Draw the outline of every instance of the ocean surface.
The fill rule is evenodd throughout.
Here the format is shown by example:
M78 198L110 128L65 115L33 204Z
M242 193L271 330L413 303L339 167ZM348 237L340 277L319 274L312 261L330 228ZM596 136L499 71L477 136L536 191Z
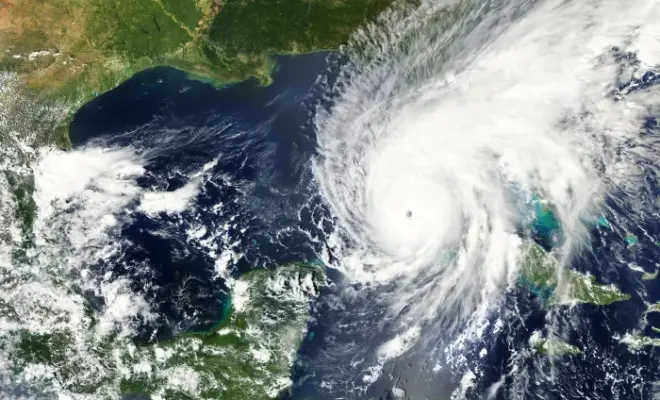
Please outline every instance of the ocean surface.
M74 147L131 148L148 159L145 167L148 172L137 182L142 188L175 193L185 187L199 169L211 162L213 178L203 183L204 187L188 205L194 212L183 211L180 215L139 213L123 229L120 240L127 242L122 257L99 261L99 268L111 268L113 272L131 277L137 289L148 287L162 317L157 323L145 324L141 339L170 336L182 331L207 329L219 323L229 306L224 279L214 279L218 254L190 241L186 232L197 229L208 233L205 238L217 247L235 248L236 261L226 269L235 276L255 268L273 268L286 263L315 260L322 243L318 223L319 203L313 192L309 160L316 147L311 115L321 93L317 79L328 67L328 53L321 52L303 55L276 57L277 66L271 85L264 86L254 79L220 88L190 79L181 71L170 68L156 68L139 73L115 89L96 98L78 111L70 127L70 137ZM137 263L148 265L149 273L124 269L123 265L133 265ZM184 301L177 293L185 286L188 293Z
M225 269L233 277L256 268L274 268L292 262L317 262L334 227L314 181L309 163L317 148L314 115L318 104L327 100L325 79L332 79L340 63L332 53L276 57L278 66L268 87L251 80L220 88L186 78L183 72L169 68L157 68L143 72L84 106L74 117L69 135L75 148L90 146L132 148L147 159L146 173L138 182L142 188L178 194L196 179L198 171L211 164L211 177L188 203L188 209L176 214L140 212L121 231L124 253L98 261L98 267L129 278L137 290L147 289L160 317L155 321L146 321L137 340L155 340L188 331L207 330L221 322L230 306L225 279L217 279L219 252L208 249L231 249L235 256ZM485 393L497 385L514 386L518 377L510 365L530 369L529 389L553 398L580 398L573 389L593 391L597 398L642 398L648 395L660 362L653 352L632 352L616 338L638 326L646 307L645 301L660 299L660 280L641 282L637 273L608 263L615 258L653 272L659 258L657 221L649 216L637 225L638 244L627 246L622 228L617 231L593 223L589 237L593 246L574 260L569 268L593 274L602 283L614 283L633 299L605 306L581 305L550 311L543 307L538 294L522 288L513 289L490 321L483 339L460 350L463 365L480 373L472 394ZM292 372L294 382L293 399L332 399L340 396L397 399L395 387L404 387L409 398L449 397L461 380L461 373L446 370L437 375L431 355L442 351L442 346L456 339L437 332L421 332L439 340L433 343L421 342L382 367L383 373L365 390L366 369L394 329L377 297L379 293L357 284L327 288L314 306L314 316ZM558 333L585 351L565 365L536 370L535 358L519 354L534 332L545 331L551 318L560 318ZM533 239L549 250L556 225L536 226ZM657 314L650 314L644 335L659 337L649 326L660 321ZM334 299L345 298L347 292L354 293L356 300L335 308ZM626 215L613 196L607 205L621 215ZM649 191L657 195L655 177L649 176ZM342 281L337 271L326 269L335 282ZM189 239L201 231L206 244ZM655 134L655 120L649 120L648 134ZM127 269L123 266L145 264L145 270ZM571 315L565 319L547 315L564 312Z

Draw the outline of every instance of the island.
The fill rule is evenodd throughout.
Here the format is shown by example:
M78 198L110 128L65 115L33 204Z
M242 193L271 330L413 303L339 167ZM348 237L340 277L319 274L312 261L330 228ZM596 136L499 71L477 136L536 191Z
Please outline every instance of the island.
M520 272L518 278L518 285L538 296L544 307L581 304L607 305L615 302L629 300L631 296L620 291L616 286L600 284L593 275L583 273L567 268L562 267L553 255L541 246L533 242L524 243L525 249ZM532 334L529 341L530 347L539 353L551 359L555 359L568 355L577 355L581 353L580 349L551 334L545 336L541 331L537 331Z
M627 345L630 350L634 352L640 351L645 347L656 347L660 346L660 338L657 338L645 336L640 332L635 330L631 333L627 333L622 336L618 335L614 337L617 338L621 344Z
M539 331L535 331L531 336L529 340L530 346L541 354L545 355L552 359L556 359L566 355L576 355L581 354L581 350L575 346L569 344L558 337L553 335L545 336Z
M638 351L648 346L655 347L660 346L660 338L644 335L643 330L647 327L649 327L653 333L660 334L660 328L653 326L649 323L648 314L651 313L660 313L660 303L647 304L647 309L644 311L640 325L642 329L635 329L630 332L628 332L624 335L618 337L619 342L628 346L632 351Z
M643 280L653 280L657 278L659 270L657 268L653 273L645 272L643 274L641 278Z
M524 254L521 271L518 280L520 285L538 295L544 305L549 306L553 305L585 303L585 304L606 305L619 301L629 300L631 296L622 292L614 285L605 285L597 282L596 277L567 268L563 268L552 254L539 245L533 242L525 244L526 248Z

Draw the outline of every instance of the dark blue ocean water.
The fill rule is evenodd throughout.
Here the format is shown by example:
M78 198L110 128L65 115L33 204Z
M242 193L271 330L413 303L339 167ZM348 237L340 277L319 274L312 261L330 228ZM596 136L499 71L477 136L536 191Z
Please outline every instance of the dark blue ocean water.
M126 223L117 240L124 243L122 255L99 261L97 268L131 277L136 290L146 291L162 316L156 324L146 324L141 339L166 336L185 330L208 328L221 320L228 303L224 281L214 277L214 255L198 241L186 239L185 231L193 226L204 226L208 233L199 240L210 240L219 248L231 247L243 256L231 267L235 276L253 268L273 268L284 263L314 260L323 236L316 224L322 212L310 186L309 158L314 153L315 141L311 115L320 93L316 84L317 77L326 70L329 53L314 53L301 56L276 57L278 66L272 84L264 87L254 79L223 88L188 79L183 72L169 68L157 68L139 73L125 83L85 105L76 115L71 125L70 135L74 148L89 146L133 148L148 159L145 167L147 172L137 183L146 190L173 191L180 188L205 164L217 160L197 197L186 212L174 215L161 213L157 218L140 212L136 205L125 214ZM214 233L228 231L225 238L214 238Z
M130 147L147 157L146 172L138 184L148 190L173 191L182 187L203 165L218 159L188 211L174 215L164 213L155 218L137 210L137 203L124 214L126 224L116 239L122 243L123 253L112 258L98 261L96 267L130 277L135 290L147 292L160 313L159 321L146 323L138 340L149 340L189 330L206 329L220 322L229 304L224 280L214 277L214 256L197 240L189 240L184 233L193 226L203 226L208 231L203 238L244 255L231 266L235 276L254 268L273 268L289 262L315 260L331 227L314 187L308 161L315 151L315 134L312 120L315 107L322 99L324 86L318 83L318 75L332 75L338 61L326 52L300 56L280 57L272 85L264 87L252 80L220 89L189 79L180 71L163 67L139 73L118 88L95 99L80 110L71 125L70 137L76 149L87 146ZM639 245L628 249L623 233L594 226L592 234L593 249L576 258L571 268L596 275L602 283L614 282L633 299L603 307L583 305L564 311L574 316L575 323L559 327L571 343L594 351L561 360L554 382L530 367L533 388L547 399L563 398L584 399L582 393L591 393L596 398L645 399L650 393L650 386L640 385L640 380L658 379L659 360L654 350L635 354L614 339L614 334L623 334L637 326L645 307L641 287L650 299L660 299L660 280L640 282L639 275L612 265L612 260L623 258L653 272L660 253L651 237L658 237L660 224L649 217L638 225ZM354 308L336 309L326 300L341 295L342 287L328 288L315 307L315 318L310 324L310 334L299 349L299 362L292 372L296 383L291 397L303 399L332 399L342 396L357 396L350 386L362 384L359 372L347 367L359 355L374 350L386 339L387 323L382 321L383 310L373 306L368 293ZM506 388L513 381L510 360L536 330L545 330L547 312L537 294L522 289L511 294L501 312L518 312L498 333L491 329L478 348L465 350L473 367L482 373L471 395L475 398L502 379ZM392 387L396 383L413 396L445 396L460 376L433 377L424 361L429 349L417 348L403 361L387 366L384 375L367 394L372 398L393 398ZM550 224L534 226L531 236L548 249L557 241L557 226ZM654 74L636 82L620 84L620 91L629 91L656 83ZM641 133L657 135L657 123L650 117ZM655 176L648 177L648 197L658 196ZM330 390L321 388L324 379L344 383ZM489 351L482 360L475 354L482 347ZM213 234L226 231L230 241ZM496 398L508 399L505 389ZM338 329L341 323L356 329Z

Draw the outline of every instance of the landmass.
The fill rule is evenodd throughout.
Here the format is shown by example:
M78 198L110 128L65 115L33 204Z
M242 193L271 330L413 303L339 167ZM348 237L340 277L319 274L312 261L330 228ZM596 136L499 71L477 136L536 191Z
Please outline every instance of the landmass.
M537 331L532 334L529 341L530 345L540 353L554 359L566 355L576 355L581 353L581 350L575 346L569 344L555 336L544 337L540 331Z
M649 305L645 313L645 315L652 312L660 312L660 303L655 303L650 305Z
M608 285L599 283L595 276L562 266L550 250L561 240L547 240L553 237L561 237L560 233L561 225L557 222L552 209L542 209L537 206L529 224L546 247L531 240L523 244L525 247L517 282L519 286L535 294L541 301L544 307L579 304L606 305L631 299L631 295L622 292L613 284ZM535 331L529 339L530 346L539 353L553 359L580 354L582 350L552 334L546 335L539 331ZM660 340L641 336L636 332L634 335L627 334L623 341L634 346L642 347L646 345L660 344ZM599 226L611 229L610 222L602 215L596 222ZM629 247L637 244L637 238L628 234L626 241ZM654 279L658 271L654 274L645 274L643 279Z
M189 77L220 87L250 78L268 85L274 65L272 56L338 49L354 31L392 6L392 0L248 0L51 0L0 0L0 180L14 201L0 204L0 243L11 243L11 265L28 265L35 250L34 222L36 217L35 190L32 163L38 156L37 149L44 145L69 149L68 125L80 107L143 70L163 66L184 70ZM21 387L45 397L116 399L129 395L174 399L218 398L259 400L273 398L290 384L290 370L296 352L305 335L310 305L325 281L321 267L291 264L272 271L260 270L250 272L232 281L232 309L221 325L207 332L187 333L153 343L138 343L125 333L96 334L99 324L97 313L86 303L87 313L74 322L33 327L0 343L12 362L11 387ZM12 305L0 303L0 314L13 315ZM14 220L20 221L18 230L10 229Z
M652 280L658 277L658 269L656 269L655 272L651 273L646 272L642 275L641 279L644 280Z
M188 72L191 77L220 85L255 77L265 83L269 82L273 64L271 56L277 54L291 54L334 49L348 40L352 32L379 14L392 4L392 0L283 0L277 1L261 0L79 0L0 0L0 72L9 73L21 82L17 85L21 95L39 103L55 115L49 135L41 138L42 142L54 142L65 148L69 146L68 123L79 107L100 94L112 89L139 71L158 66L169 66Z
M185 71L192 78L220 86L254 77L267 85L274 65L271 56L335 49L347 41L352 33L392 5L393 0L282 0L276 1L262 0L96 0L0 0L0 158L5 161L0 166L0 178L11 190L15 204L12 211L4 210L0 220L18 218L21 222L21 243L13 256L19 260L33 245L32 224L36 215L31 164L37 147L54 145L64 149L70 148L69 125L78 109L95 97L116 87L140 71L164 65ZM0 243L11 234L0 232Z
M600 284L593 275L583 273L567 268L562 268L552 254L536 243L529 243L522 263L522 267L519 279L519 284L533 292L540 297L545 305L582 303L600 305L607 305L619 301L629 300L631 296L620 291L616 286Z
M32 386L47 388L59 388L56 394L87 395L99 399L116 399L128 394L147 396L153 399L245 399L256 400L273 398L290 385L290 372L299 343L304 339L311 301L316 298L325 282L323 270L317 266L290 265L271 270L257 270L247 273L233 282L231 312L221 325L206 332L183 334L168 340L147 344L137 344L126 338L108 337L108 343L91 344L94 353L81 360L75 349L75 332L58 331L41 334L24 332L14 348L12 356L18 377Z
M660 303L648 304L642 316L641 324L641 329L636 329L623 335L617 337L620 343L627 345L632 351L638 351L646 347L656 347L660 346L660 337L652 337L644 334L644 331L648 326L652 332L656 334L660 334L660 328L650 325L648 317L649 313L660 313Z
M660 338L656 338L645 336L640 332L636 331L631 332L633 333L627 333L622 336L616 337L620 343L627 345L630 349L634 351L638 351L642 349L647 346L656 347L660 346Z

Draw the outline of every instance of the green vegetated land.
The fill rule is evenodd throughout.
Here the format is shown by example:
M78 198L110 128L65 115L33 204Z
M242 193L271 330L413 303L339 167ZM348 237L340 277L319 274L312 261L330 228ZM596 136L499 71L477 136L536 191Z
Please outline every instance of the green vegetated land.
M619 338L620 342L628 345L632 350L640 350L646 347L660 347L660 338L656 336L660 333L660 328L653 326L648 317L649 314L654 313L660 313L660 303L647 304L647 308L643 314L640 326L641 329L635 329L631 332L626 333L625 335ZM653 336L648 336L643 333L647 328L651 328L649 333L656 334Z
M32 222L36 216L30 160L33 154L30 148L54 144L65 149L70 147L68 132L69 124L77 109L95 97L114 88L140 71L159 66L169 66L185 71L192 78L219 85L255 77L265 84L269 83L273 65L271 56L277 54L294 54L336 48L348 40L352 32L376 17L392 4L394 0L252 0L0 0L0 142L2 159L12 159L11 165L22 165L20 172L0 170L12 191L16 206L12 212L22 221L22 243L14 255L17 260L33 245Z
M392 4L391 0L106 0L0 0L0 71L17 73L23 81L25 93L36 99L53 102L63 109L54 140L61 146L68 147L67 127L72 114L82 105L99 94L110 90L141 70L158 66L171 66L188 72L191 77L217 83L233 82L255 77L267 84L273 66L270 56L276 54L292 54L337 48L360 26L373 19Z
M520 285L538 296L546 307L557 305L581 303L599 305L607 305L619 301L629 300L632 296L622 292L614 285L599 284L594 276L566 268L561 268L554 256L536 243L528 243L518 281ZM541 354L553 359L565 356L574 356L581 353L580 349L553 335L545 336L540 332L535 332L530 339L530 346Z
M535 331L530 338L530 345L540 353L552 359L559 358L566 355L576 355L581 354L581 350L574 346L567 343L558 337L554 336L544 337L540 331Z
M206 332L182 334L168 340L139 345L127 339L114 338L94 346L93 351L81 359L74 346L75 342L93 340L76 337L76 333L64 330L40 334L24 332L13 349L14 368L20 374L36 371L53 371L40 377L47 387L59 387L64 393L92 395L96 398L120 398L123 394L172 399L271 399L290 385L290 370L297 350L304 336L311 303L316 297L326 281L321 267L302 265L288 265L272 270L258 270L250 272L234 281L232 292L232 309L223 324ZM99 369L90 373L80 370L80 365L96 365L96 360L102 364Z
M560 268L557 260L537 244L531 242L528 246L522 266L522 270L519 279L520 283L531 290L541 298L545 304L583 303L601 305L607 305L619 301L629 300L632 296L621 292L615 285L605 285L598 283L593 275L585 274L566 268ZM561 280L562 285L558 286Z
M189 398L268 399L275 396L289 385L289 376L296 350L303 338L309 313L309 301L315 298L324 280L323 272L319 267L293 266L279 267L276 271L252 271L235 282L233 293L233 310L227 321L220 327L205 333L193 333L181 335L169 341L140 348L130 360L137 364L151 359L156 373L138 373L122 379L122 393L165 394L168 399ZM185 369L198 385L186 387L178 385L174 374ZM165 355L158 361L158 353Z

